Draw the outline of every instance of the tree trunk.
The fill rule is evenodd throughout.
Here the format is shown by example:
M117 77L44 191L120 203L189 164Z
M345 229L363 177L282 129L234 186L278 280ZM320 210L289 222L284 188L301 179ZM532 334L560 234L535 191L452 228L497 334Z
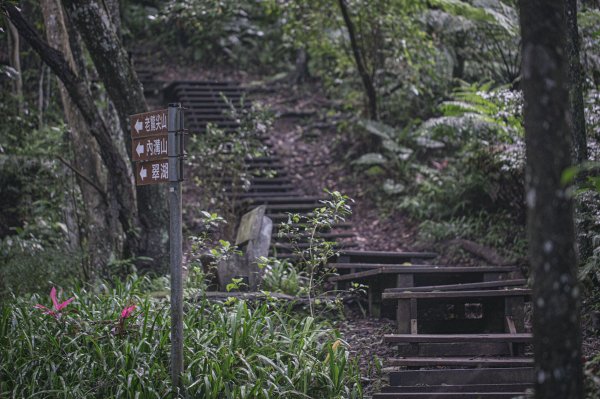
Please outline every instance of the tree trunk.
M588 160L587 137L584 110L584 74L580 58L580 45L577 18L577 0L566 0L566 7L565 12L567 28L567 51L569 66L569 103L571 115L571 127L573 139L573 163L580 164ZM592 230L593 218L593 211L585 201L585 197L576 200L576 215L577 245L580 260L585 260L592 256L593 248L589 232ZM586 179L584 175L580 180Z
M305 82L310 76L309 69L308 65L309 57L308 53L305 48L301 48L296 51L296 55L295 68L293 72L290 76L290 82L295 85Z
M44 86L45 80L50 79L47 77L48 73L46 64L41 66L40 70L40 74L38 84L38 128L41 128L43 125L44 103L45 99L44 92L45 94Z
M129 121L129 115L147 111L143 90L126 52L112 26L105 8L96 0L62 0L73 22L77 27L87 47L111 100L116 107L125 137L127 152L131 158L131 139ZM140 248L141 254L151 257L157 262L158 268L166 268L168 253L166 245L168 217L167 211L166 190L164 186L155 185L138 187L138 205L142 230Z
M572 199L567 188L560 183L562 172L571 165L572 136L569 127L569 107L567 61L565 54L566 42L566 30L564 0L520 0L520 18L523 41L522 81L525 103L524 114L525 120L527 165L526 182L526 194L528 210L528 233L533 282L533 317L534 351L536 374L536 398L582 398L581 341L579 307L579 290L576 275L577 262L575 249Z
M15 26L21 35L31 46L62 82L72 101L77 106L91 133L97 142L101 157L107 169L108 189L104 194L109 205L118 215L120 223L125 232L135 231L138 221L134 187L132 181L131 169L120 155L111 138L110 132L92 97L88 85L71 68L62 53L50 47L24 19L18 9L14 6L5 2L1 6L3 11ZM128 234L126 238L126 250L134 253L137 249L137 242L133 234Z
M120 254L122 248L119 243L122 233L117 215L102 194L107 191L107 180L104 172L98 144L90 133L87 124L69 95L63 84L59 83L60 94L66 119L69 126L69 133L73 150L74 167L78 170L77 180L83 199L86 218L83 229L87 243L86 254L87 277L93 279L104 271L108 262L112 257ZM62 52L70 67L81 75L73 54L63 10L59 0L41 0L40 4L42 9L48 42L50 46ZM95 183L95 185L90 184L83 176Z
M107 13L110 17L111 22L114 28L114 30L117 36L120 40L122 38L121 29L121 21L120 4L120 0L104 0L104 5L105 3Z
M338 0L338 1L348 33L353 54L357 67L360 76L367 96L369 114L369 118L373 120L378 120L377 96L373 81L367 69L363 53L361 50L356 37L356 31L348 10L345 0Z
M17 110L20 116L24 114L24 105L23 88L22 71L20 59L20 41L18 31L8 18L7 20L9 51L9 61L10 65L17 73L14 83L14 92L17 99Z
M567 29L567 50L569 85L569 102L571 113L571 119L573 139L573 155L575 163L581 163L587 161L588 157L583 95L584 87L584 76L580 58L579 33L577 19L577 0L565 0L566 5L565 10Z

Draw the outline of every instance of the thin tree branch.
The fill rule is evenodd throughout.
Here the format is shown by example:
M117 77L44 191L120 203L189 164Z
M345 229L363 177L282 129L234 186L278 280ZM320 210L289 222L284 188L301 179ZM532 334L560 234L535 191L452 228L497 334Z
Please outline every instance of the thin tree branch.
M355 61L367 95L369 110L369 115L370 119L377 120L377 97L373 82L366 67L364 58L356 37L355 27L349 14L345 0L338 0L338 1L342 14L348 32Z
M108 202L108 196L106 192L89 178L82 172L59 155L54 155L58 160L72 171L87 183L97 190L103 197L104 201Z

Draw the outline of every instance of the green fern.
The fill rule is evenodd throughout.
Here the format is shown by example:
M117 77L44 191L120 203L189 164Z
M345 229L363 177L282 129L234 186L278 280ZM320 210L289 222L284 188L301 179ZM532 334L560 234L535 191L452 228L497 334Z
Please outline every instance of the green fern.
M518 23L516 12L513 8L505 4L500 1L496 1L491 4L480 5L478 6L467 3L460 0L429 0L429 4L433 7L438 8L452 15L464 17L473 22L489 24L495 27L500 28L510 34L516 34L519 32Z
M492 82L469 84L465 82L460 82L460 86L451 94L451 99L440 104L439 109L443 115L439 117L430 119L423 123L417 131L417 136L434 137L442 134L448 139L455 138L466 138L472 136L484 139L489 139L489 133L495 133L495 139L504 142L512 142L514 137L522 137L523 132L519 94L512 92L506 87L492 88Z

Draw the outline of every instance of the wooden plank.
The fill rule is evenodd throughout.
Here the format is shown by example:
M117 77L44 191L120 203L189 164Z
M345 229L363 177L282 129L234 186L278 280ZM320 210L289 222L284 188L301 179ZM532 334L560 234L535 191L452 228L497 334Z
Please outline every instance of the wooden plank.
M512 399L523 395L523 392L517 392L438 392L432 393L428 392L422 393L380 393L372 395L372 399Z
M406 334L385 334L382 341L389 343L444 343L467 342L478 342L501 343L509 342L522 343L532 343L532 334L527 333L505 334L499 333L497 334L420 334L416 335Z
M452 342L450 343L395 343L396 352L398 356L407 357L421 356L428 357L440 357L447 356L451 357L466 356L516 356L509 350L509 346L515 345L523 348L525 344L508 344L505 342L500 343L478 342ZM518 355L524 355L524 351L518 351Z
M404 358L391 358L385 363L390 366L417 367L432 367L443 366L447 367L454 366L466 366L477 367L481 366L490 367L496 367L533 366L533 358L523 357L406 357Z
M443 285L427 286L411 287L410 292L431 291L447 291L476 289L493 288L520 286L524 286L528 281L524 279L516 279L512 280L505 280L482 282L473 283L453 284ZM408 289L400 287L401 288L391 288L386 290L386 292L400 292L405 291Z
M484 384L462 385L433 385L411 386L404 386L400 387L388 386L381 388L381 393L400 393L439 392L523 392L528 389L533 387L533 383L517 383L513 384Z
M353 264L349 263L339 264L334 263L324 266L327 268L343 270L364 269L369 269L364 271L350 273L332 277L328 280L332 282L340 281L363 280L368 280L383 275L419 274L432 273L466 273L462 271L441 270L436 268L421 266L416 267L412 266L394 265L390 267L382 267L379 265L371 268L362 264Z
M399 300L397 304L396 315L397 327L397 331L401 334L411 334L411 325L410 304L410 300L405 299L403 300Z
M512 297L505 299L505 315L508 316L513 323L512 327L518 332L523 332L525 329L525 297Z
M367 269L364 273L368 272L378 274L416 273L486 273L490 271L496 271L504 273L509 273L518 269L516 267L500 266L457 266L435 265L413 264L408 263L404 264L360 263L330 263L326 266L330 268L346 269L350 268L363 269ZM371 270L377 270L375 273ZM358 278L363 275L357 275ZM365 274L367 277L369 274Z
M270 210L284 210L288 211L293 210L313 210L319 208L323 206L322 204L314 203L296 204L298 203L289 203L285 204L268 204L267 207Z
M299 203L317 203L322 200L326 200L326 197L312 196L302 196L300 195L295 198L291 199L288 197L276 197L278 196L268 197L266 196L246 199L245 202L255 203L258 202L263 202L266 204L271 204L292 202Z
M483 290L461 291L442 291L414 292L410 291L394 292L384 292L382 296L384 300L411 299L411 298L420 299L429 299L464 298L474 298L497 297L528 296L532 293L530 289L523 289L517 288L515 289Z
M397 386L406 386L423 384L436 385L448 384L453 385L488 384L530 383L534 381L534 367L513 367L509 368L490 368L468 369L447 369L425 370L406 370L389 373L390 385Z
M391 257L405 256L409 257L430 258L438 257L438 253L426 252L407 252L385 251L343 251L339 254L342 256L363 257L366 256Z

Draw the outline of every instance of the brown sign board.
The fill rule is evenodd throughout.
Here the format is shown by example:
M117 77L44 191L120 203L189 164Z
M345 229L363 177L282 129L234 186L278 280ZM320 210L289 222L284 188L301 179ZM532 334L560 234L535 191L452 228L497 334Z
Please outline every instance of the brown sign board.
M168 134L160 134L162 135L149 136L141 138L137 138L132 139L132 159L136 162L167 158L168 154Z
M143 185L165 183L169 181L169 163L168 159L157 160L144 162L137 162L135 176L137 185Z
M168 132L168 109L163 109L144 113L137 114L130 116L131 138L137 138L160 134Z

